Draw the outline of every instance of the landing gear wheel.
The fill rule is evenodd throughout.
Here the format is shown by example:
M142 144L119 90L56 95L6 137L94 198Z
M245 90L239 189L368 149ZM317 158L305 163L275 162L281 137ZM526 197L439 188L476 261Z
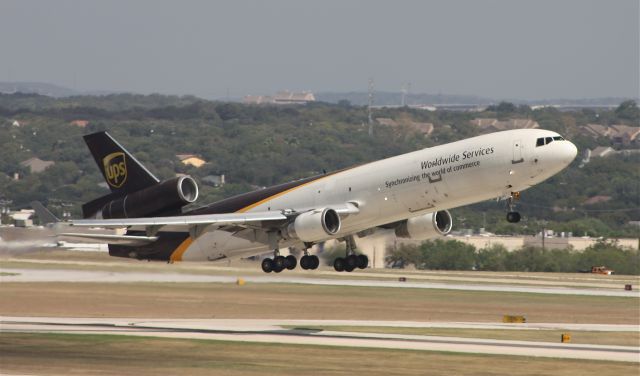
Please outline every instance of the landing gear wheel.
M346 260L345 270L347 271L351 271L355 269L358 265L358 256L354 254L350 254L352 255L347 256L345 262Z
M261 265L262 269L265 273L269 273L273 271L274 269L274 265L273 260L269 258L265 258L264 260L263 258Z
M339 272L341 272L345 270L346 263L344 258L339 257L335 259L334 264L334 269Z
M363 254L357 256L357 267L361 269L363 269L367 268L369 261L367 256Z
M310 256L309 255L310 263L310 269L312 269L314 270L318 268L320 262L318 256L314 255Z
M286 268L286 260L284 256L276 256L274 259L274 271L279 272Z
M510 223L517 223L520 221L521 217L519 212L516 212L512 211L507 213L507 221Z
M286 268L287 270L291 270L295 269L297 265L297 261L296 257L292 255L289 255L285 257L285 262Z
M306 255L304 255L300 260L300 265L303 270L311 269L310 266L311 261L310 260L310 256Z

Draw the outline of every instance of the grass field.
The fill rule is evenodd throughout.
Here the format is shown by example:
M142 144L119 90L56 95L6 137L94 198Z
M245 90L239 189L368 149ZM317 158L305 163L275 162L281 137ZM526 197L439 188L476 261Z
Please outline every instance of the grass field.
M566 376L599 375L637 375L638 366L634 363L606 362L465 354L433 352L343 348L336 347L276 345L195 340L163 339L107 335L3 333L0 337L0 364L4 373L44 374L51 375L156 375L160 374L219 375L400 375L555 375Z
M394 334L400 334L453 337L474 338L506 340L550 342L560 342L562 333L571 333L571 343L580 344L615 345L640 347L640 331L632 332L613 332L542 330L507 330L485 329L439 328L384 327L376 326L305 326L306 329L315 329L331 331L337 331ZM284 326L288 328L295 328L295 326Z
M332 319L434 321L463 321L500 322L504 314L525 315L528 322L627 324L637 324L640 314L638 299L613 297L560 295L446 290L280 284L247 284L243 286L215 283L16 283L3 282L0 291L0 315L15 316L171 318L242 318L283 319Z

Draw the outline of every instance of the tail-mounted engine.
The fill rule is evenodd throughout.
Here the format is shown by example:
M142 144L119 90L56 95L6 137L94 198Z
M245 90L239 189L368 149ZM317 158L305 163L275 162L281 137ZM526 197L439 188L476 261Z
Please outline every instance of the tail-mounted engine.
M120 198L107 202L100 211L102 218L128 218L141 217L178 210L183 206L196 201L198 194L198 186L194 179L188 176L184 176L171 179L149 187L126 195Z
M452 219L451 214L446 210L445 210L427 214L421 216L410 218L401 222L395 229L396 236L400 238L407 238L415 240L425 240L439 236L447 235L452 230Z

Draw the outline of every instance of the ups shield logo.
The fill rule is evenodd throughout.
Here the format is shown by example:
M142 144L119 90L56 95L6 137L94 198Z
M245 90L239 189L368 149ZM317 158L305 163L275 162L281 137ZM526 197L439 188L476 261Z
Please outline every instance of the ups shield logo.
M127 171L125 158L125 154L122 152L116 152L110 154L103 158L104 169L107 182L111 187L116 188L120 188L125 182L127 178Z

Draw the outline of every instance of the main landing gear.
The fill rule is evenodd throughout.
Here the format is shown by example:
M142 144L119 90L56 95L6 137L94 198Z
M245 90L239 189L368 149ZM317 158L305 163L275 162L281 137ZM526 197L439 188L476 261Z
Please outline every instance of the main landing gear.
M266 273L274 272L279 273L286 269L287 270L291 270L295 269L298 263L296 257L292 255L284 256L280 255L279 251L277 248L274 252L274 259L268 258L263 259L261 264L262 270ZM300 265L304 270L313 269L317 269L319 265L319 258L315 255L309 255L307 250L304 250L305 254L300 260Z
M517 223L520 221L521 217L520 213L516 211L515 210L515 201L519 200L520 196L520 192L511 192L511 196L508 198L507 202L508 208L508 212L506 218L509 223Z
M352 235L345 237L346 247L346 255L344 258L340 257L336 258L334 262L334 269L339 272L345 271L350 272L357 268L364 269L368 266L369 261L367 256L363 254L359 255L356 254L355 251L356 246L355 241Z

